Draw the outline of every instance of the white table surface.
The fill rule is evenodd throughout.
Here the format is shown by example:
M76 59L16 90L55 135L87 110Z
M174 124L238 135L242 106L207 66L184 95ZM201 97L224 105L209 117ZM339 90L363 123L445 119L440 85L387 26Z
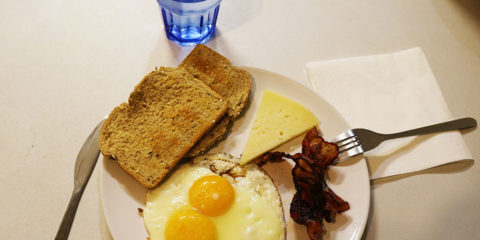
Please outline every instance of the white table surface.
M68 202L73 185L73 169L76 156L84 140L95 125L117 105L126 99L136 83L156 66L176 66L191 49L180 47L166 39L157 3L153 0L70 0L21 1L1 0L0 5L0 195L0 239L53 239ZM217 36L207 45L226 56L236 65L252 66L277 72L307 85L305 63L312 61L392 52L418 46L422 47L454 117L470 116L480 120L480 2L474 0L416 1L391 0L387 1L362 0L340 1L306 0L299 1L281 0L223 0L219 16ZM364 239L477 239L480 235L480 166L470 161L451 164L413 174L373 181L371 187L371 205L369 221L364 234ZM101 165L97 165L80 204L69 239L111 239L102 212L99 195L99 172ZM480 159L480 130L464 132L464 137L475 159Z

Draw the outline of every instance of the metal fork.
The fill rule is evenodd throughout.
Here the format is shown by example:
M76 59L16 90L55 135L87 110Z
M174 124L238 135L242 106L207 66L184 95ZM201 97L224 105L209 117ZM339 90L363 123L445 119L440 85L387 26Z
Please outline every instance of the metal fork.
M359 128L349 130L335 137L332 141L338 145L339 149L339 154L337 162L343 161L349 158L363 153L373 149L383 142L387 140L411 136L427 134L445 131L465 129L475 127L477 124L476 120L472 118L463 118L455 120L441 123L415 129L397 133L389 134L383 134L374 132L370 130Z

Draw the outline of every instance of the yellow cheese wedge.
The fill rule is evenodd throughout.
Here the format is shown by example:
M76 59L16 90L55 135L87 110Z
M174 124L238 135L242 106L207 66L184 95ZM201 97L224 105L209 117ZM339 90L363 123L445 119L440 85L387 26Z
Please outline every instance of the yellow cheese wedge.
M279 94L266 90L263 94L247 143L241 157L240 164L245 164L249 162L264 153L303 133L317 125L319 121L313 113L298 103Z

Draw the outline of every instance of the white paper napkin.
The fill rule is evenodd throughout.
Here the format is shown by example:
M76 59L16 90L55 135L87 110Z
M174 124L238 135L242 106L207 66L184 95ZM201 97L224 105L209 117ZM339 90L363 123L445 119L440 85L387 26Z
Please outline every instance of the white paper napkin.
M308 63L306 67L312 87L317 93L335 107L353 128L364 128L383 133L392 133L433 124L453 119L449 111L442 94L424 55L420 47L394 53ZM375 149L366 153L371 179L418 171L451 162L473 158L459 131L449 131L449 132L392 140L385 142Z

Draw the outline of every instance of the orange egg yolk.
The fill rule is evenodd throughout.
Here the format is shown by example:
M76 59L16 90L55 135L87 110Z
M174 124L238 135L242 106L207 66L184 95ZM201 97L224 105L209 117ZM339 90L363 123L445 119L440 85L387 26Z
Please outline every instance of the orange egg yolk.
M231 184L227 180L220 176L216 175L212 175L206 176L200 178L195 181L189 191L189 199L191 206L192 206L202 213L209 216L217 216L222 214L226 212L232 204L234 200L234 190Z
M217 240L217 231L215 226L213 222L207 217L192 209L182 209L174 213L169 219L166 224L165 233L165 240Z

